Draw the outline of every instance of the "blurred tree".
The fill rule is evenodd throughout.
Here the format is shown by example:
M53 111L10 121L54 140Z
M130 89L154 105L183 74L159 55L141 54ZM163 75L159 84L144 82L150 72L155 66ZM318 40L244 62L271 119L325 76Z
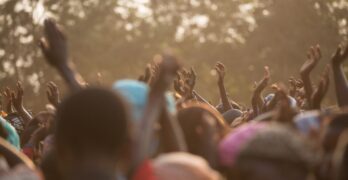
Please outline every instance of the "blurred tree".
M46 102L41 98L43 102L33 101L35 97L42 96L47 81L51 80L58 81L61 86L60 79L52 69L46 65L36 44L41 36L41 25L44 18L53 17L63 26L69 39L72 58L81 74L90 82L96 81L98 71L102 74L103 81L108 84L119 78L135 78L141 73L146 63L152 59L153 55L168 47L174 48L185 61L188 66L195 66L198 73L198 79L197 90L216 103L218 95L217 89L206 89L207 85L215 85L216 79L211 77L211 69L215 61L219 60L225 63L228 69L227 86L230 96L247 104L249 100L251 83L260 77L263 65L270 65L275 81L284 80L290 75L296 75L304 59L306 50L310 44L321 43L326 59L343 37L347 37L347 18L348 6L346 0L277 0L237 0L233 1L213 0L175 0L171 1L149 0L86 0L82 1L72 0L57 1L51 0L0 0L0 65L0 81L3 88L8 85L14 85L15 80L24 81L27 89L31 87L34 91L26 96L31 108L38 109Z

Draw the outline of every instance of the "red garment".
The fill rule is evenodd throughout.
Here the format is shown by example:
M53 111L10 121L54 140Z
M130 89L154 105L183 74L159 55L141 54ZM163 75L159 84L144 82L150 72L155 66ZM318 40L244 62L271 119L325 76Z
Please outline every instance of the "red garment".
M34 151L32 147L24 147L22 150L23 153L32 160L34 159Z
M143 162L139 168L138 168L133 177L132 180L156 180L155 173L154 175L154 170L152 166L152 164L150 160L147 160Z

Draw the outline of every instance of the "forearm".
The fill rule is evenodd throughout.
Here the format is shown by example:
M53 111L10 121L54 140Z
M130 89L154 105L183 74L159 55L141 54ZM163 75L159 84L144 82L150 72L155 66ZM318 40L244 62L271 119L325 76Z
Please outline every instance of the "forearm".
M344 73L343 68L341 65L332 65L333 72L334 78L335 87L337 102L339 106L340 107L347 106L348 104L348 87L346 77Z
M313 91L313 89L309 74L310 73L301 73L301 79L303 82L305 92L305 96L309 103L311 104L311 98Z
M148 158L149 154L149 149L150 143L153 138L154 134L154 125L159 118L160 117L161 105L162 98L159 98L155 96L151 91L150 93L148 103L145 110L143 119L142 120L139 129L143 129L137 134L136 135L137 139L135 142L134 148L136 146L135 151L134 158L132 168L133 171L137 169L137 168L142 162Z
M180 151L184 152L187 151L187 147L184 138L182 130L177 121L174 117L167 113L167 110L163 110L162 114L161 123L161 140L163 145L166 152L173 152Z
M24 121L25 126L26 125L29 124L29 123L32 119L32 117L30 113L23 107L22 107L18 109L17 110L18 113Z
M229 103L229 99L228 99L226 91L224 84L224 83L222 80L218 82L219 89L221 101L222 101L223 108L225 112L231 109L232 109L232 105Z
M83 79L77 72L73 70L70 66L66 65L67 66L62 66L57 68L60 74L65 81L68 85L71 91L81 90L80 89L84 86L81 84L85 83L83 81Z

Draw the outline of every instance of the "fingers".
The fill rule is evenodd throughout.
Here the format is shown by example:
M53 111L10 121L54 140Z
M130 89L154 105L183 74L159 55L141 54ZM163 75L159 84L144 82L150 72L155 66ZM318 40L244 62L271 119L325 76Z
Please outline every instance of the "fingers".
M53 19L46 19L44 23L44 29L46 37L46 38L50 44L51 45L55 45L55 42L60 39L64 40L65 38L64 34L62 32L57 25Z
M21 82L18 81L17 84L17 96L19 97L23 96L24 92Z
M46 94L48 98L49 99L50 99L52 95L51 91L48 89L46 90Z
M48 52L49 46L47 40L45 38L41 38L39 42L39 46L41 49L43 53L47 58L48 56Z
M15 93L16 92L11 91L10 94L11 99L15 101L17 100Z
M266 66L264 67L265 73L264 77L268 79L270 78L270 71L268 66Z
M307 58L313 61L313 63L314 63L320 60L322 56L321 54L320 45L316 45L315 47L311 46L309 52L308 50Z

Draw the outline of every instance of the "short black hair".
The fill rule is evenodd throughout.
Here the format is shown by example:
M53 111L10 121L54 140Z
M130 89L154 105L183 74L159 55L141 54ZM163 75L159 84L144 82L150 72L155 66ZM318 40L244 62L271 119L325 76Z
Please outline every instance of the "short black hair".
M57 110L56 121L56 144L58 156L60 154L61 148L66 149L68 148L69 153L77 156L92 153L108 153L105 155L116 155L124 144L125 145L129 139L128 123L128 109L121 97L114 92L99 88L88 88L79 91L71 95L60 104Z

